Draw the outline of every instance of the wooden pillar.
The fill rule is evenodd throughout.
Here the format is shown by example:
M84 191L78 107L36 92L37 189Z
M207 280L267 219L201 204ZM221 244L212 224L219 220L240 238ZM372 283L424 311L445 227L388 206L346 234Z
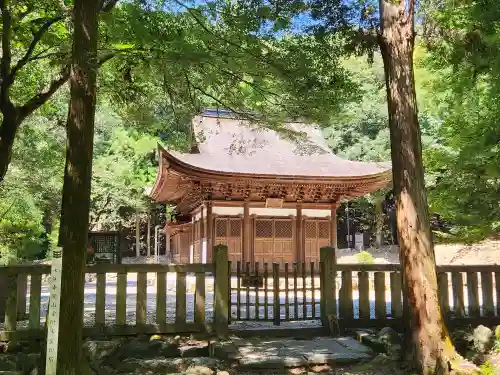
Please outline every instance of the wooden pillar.
M196 233L196 226L195 215L192 215L191 220L191 225L189 233L190 233L188 249L188 259L189 259L188 263L194 263L194 253L195 249Z
M336 268L335 249L331 247L321 247L320 251L321 271L320 278L321 276L321 302L320 306L321 312L321 319L323 326L328 328L330 334L336 334L338 330L337 319L336 282Z
M204 208L203 204L200 208L200 223L199 244L199 251L198 255L199 259L199 263L203 263L203 253L204 243L206 236L205 231L206 227L204 221Z
M202 247L202 243L203 241L206 237L205 231L204 216L204 208L205 207L201 206L200 211L200 239L199 237L201 249Z
M242 242L243 246L242 262L252 262L253 264L254 259L252 259L251 250L251 224L249 210L249 203L245 201L244 205L243 222Z
M229 312L230 305L229 280L230 274L228 264L228 249L226 245L218 244L214 250L214 268L215 272L214 289L214 326L216 335L222 339L226 339L228 334ZM207 219L209 216L207 211L207 213Z
M207 263L208 263L212 262L212 258L214 243L214 225L212 210L212 201L211 203L210 201L206 203L206 207L207 213L206 211L207 223L206 227L207 233Z
M173 258L171 252L171 239L170 234L166 227L165 228L165 254L170 264L173 260Z
M296 209L296 254L295 259L298 263L299 262L303 261L305 258L303 243L303 236L304 238L303 227L302 206L299 204L297 204Z
M331 209L330 226L330 246L336 249L338 248L337 243L337 204L334 204Z

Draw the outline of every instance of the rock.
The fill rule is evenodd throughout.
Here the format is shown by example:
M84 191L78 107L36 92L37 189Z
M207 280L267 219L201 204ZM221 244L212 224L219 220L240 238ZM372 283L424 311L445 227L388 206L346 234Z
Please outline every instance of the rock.
M402 355L402 350L403 340L399 334L395 330L390 327L385 327L380 331L378 335L378 339L384 344L385 348L385 352L391 360L399 360Z
M37 353L29 353L22 356L20 357L21 361L18 362L18 369L22 370L24 374L30 373L32 371L37 368L40 364L40 362L41 354Z
M399 344L391 344L387 349L387 355L390 359L395 360L400 360L402 357L402 346Z
M193 367L189 367L186 371L186 375L212 375L214 374L214 370L211 369L211 368L204 366L191 366Z
M330 365L324 364L322 365L316 365L311 367L312 373L328 373L332 371L332 367Z
M219 363L219 362L216 358L206 357L199 357L195 358L183 358L182 361L184 368L189 367L187 368L194 366L202 366L207 367L216 368Z
M149 371L157 373L173 373L178 372L179 368L175 361L171 359L160 358L142 359L135 358L131 358L123 361L115 365L114 370L119 372L132 373L136 373L140 372L143 373Z
M192 345L187 345L179 347L179 351L180 351L182 357L208 357L209 355L209 349L207 343L203 343L205 344L196 345L190 346Z
M220 359L227 360L235 360L240 358L241 356L236 345L232 342L214 342L210 344L211 348L208 350L213 352L212 356Z
M182 354L181 353L179 349L179 345L177 343L169 342L162 342L161 345L161 353L164 357L169 358L174 358L178 357Z
M0 371L15 371L17 368L15 357L11 355L0 355Z
M0 371L20 371L24 374L28 374L40 364L40 354L36 353L19 353L15 354L10 354L0 355Z
M390 327L384 327L378 334L378 338L383 341L385 342L396 343L400 343L402 340L398 333L392 328Z
M174 358L180 356L179 348L177 344L158 340L148 341L133 339L121 347L118 351L117 359L122 360L128 358L135 358L150 359L159 357Z
M482 354L486 353L493 347L494 341L494 335L493 331L489 328L482 325L480 325L473 331L472 335L472 339L474 350L478 353Z
M389 363L391 360L387 355L383 354L378 354L371 362L370 360L370 364L375 365L383 365Z
M121 342L117 340L113 341L86 341L83 346L84 353L87 355L88 359L92 362L100 362L107 357L112 355L117 351L121 344Z

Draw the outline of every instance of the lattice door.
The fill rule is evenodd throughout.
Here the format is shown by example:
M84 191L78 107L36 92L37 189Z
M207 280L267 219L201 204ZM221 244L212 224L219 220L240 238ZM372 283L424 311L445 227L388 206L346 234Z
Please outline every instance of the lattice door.
M281 264L293 261L293 224L291 219L264 219L260 218L255 221L254 233L255 243L254 250L256 262L267 263L277 262Z
M190 231L179 232L180 247L179 252L179 263L182 264L189 264L190 258L191 235Z
M284 263L290 262L294 262L293 239L293 221L290 219L274 219L274 261L279 263L283 267Z
M196 263L201 263L202 259L202 255L201 253L202 249L201 234L201 222L197 220L194 224L193 251L193 262Z
M321 247L330 245L330 221L328 220L318 220L318 240L317 257L317 261L319 261L319 252Z
M273 259L274 252L273 233L274 232L273 219L262 219L260 218L255 220L254 229L254 261L264 263L272 263Z
M305 220L305 235L306 239L305 248L305 258L306 262L319 262L319 257L320 247L328 245L329 239L329 220Z
M242 261L242 222L241 218L216 218L215 223L215 244L223 244L228 246L228 258L231 262Z

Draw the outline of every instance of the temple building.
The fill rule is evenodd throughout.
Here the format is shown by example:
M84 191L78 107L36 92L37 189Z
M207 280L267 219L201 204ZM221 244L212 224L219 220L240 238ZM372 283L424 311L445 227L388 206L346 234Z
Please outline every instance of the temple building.
M287 122L279 132L255 126L226 112L212 112L208 111L192 119L194 143L191 153L180 153L159 147L159 168L155 184L150 193L151 198L158 203L169 203L175 205L175 219L167 223L165 230L170 237L169 242L173 261L177 263L200 263L211 262L213 245L227 243L230 261L277 263L300 261L319 261L319 248L328 245L337 246L337 209L340 203L372 192L388 185L390 181L390 165L345 160L333 154L328 147L319 128L302 123Z

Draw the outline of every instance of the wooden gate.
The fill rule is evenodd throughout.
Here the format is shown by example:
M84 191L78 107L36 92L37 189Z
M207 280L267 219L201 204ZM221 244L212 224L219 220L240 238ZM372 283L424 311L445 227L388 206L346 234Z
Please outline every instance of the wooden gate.
M319 263L283 263L282 267L277 263L271 263L255 264L236 262L236 269L231 278L231 320L236 321L271 321L278 325L283 321L314 320L320 319L320 296Z

